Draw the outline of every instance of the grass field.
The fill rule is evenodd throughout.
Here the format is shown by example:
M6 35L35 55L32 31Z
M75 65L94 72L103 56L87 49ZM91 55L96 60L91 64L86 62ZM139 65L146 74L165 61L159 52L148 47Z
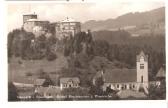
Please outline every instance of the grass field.
M58 72L61 68L65 67L63 68L68 68L68 64L67 59L63 56L58 57L56 60L52 61L49 61L45 59L39 60L22 60L19 58L14 57L10 59L10 61L8 65L8 73L9 81L12 81L16 79L16 78L23 77L21 78L26 77L26 73L30 72L31 73L35 74L37 72L42 69L45 72L49 72L47 73L54 72Z

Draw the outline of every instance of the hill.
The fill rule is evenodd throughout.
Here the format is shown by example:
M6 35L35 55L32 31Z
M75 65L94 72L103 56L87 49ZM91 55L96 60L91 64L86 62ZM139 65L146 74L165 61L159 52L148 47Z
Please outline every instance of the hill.
M155 25L156 24L163 24L164 26L165 20L165 7L160 7L162 8L158 8L153 10L142 12L138 12L132 13L132 12L119 16L118 17L114 19L110 19L99 21L91 20L86 22L82 24L82 29L84 30L91 29L92 31L105 30L116 30L120 28L126 29L130 29L144 25L151 26Z

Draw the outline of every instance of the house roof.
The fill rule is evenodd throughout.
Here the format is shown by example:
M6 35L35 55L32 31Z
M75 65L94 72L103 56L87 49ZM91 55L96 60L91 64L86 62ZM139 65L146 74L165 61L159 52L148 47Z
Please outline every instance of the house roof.
M98 71L95 76L93 76L94 79L99 78L103 75L103 71L101 70L102 71Z
M41 84L42 86L45 81L45 79L36 79L34 84L37 85L41 86Z
M106 69L104 75L103 76L105 83L119 83L132 82L136 82L137 75L136 70L137 69L128 69L124 68L126 69Z
M139 55L136 56L136 60L139 62L141 57L144 57L144 60L147 61L148 61L148 56L146 55L145 54L142 50Z
M60 83L66 83L70 81L77 83L80 83L80 81L78 77L66 77L64 78L60 78Z
M14 82L28 84L34 84L35 80L32 78L18 77L20 78L16 78L12 81Z
M166 76L166 72L164 68L162 67L161 67L158 72L156 76L157 77L165 77Z

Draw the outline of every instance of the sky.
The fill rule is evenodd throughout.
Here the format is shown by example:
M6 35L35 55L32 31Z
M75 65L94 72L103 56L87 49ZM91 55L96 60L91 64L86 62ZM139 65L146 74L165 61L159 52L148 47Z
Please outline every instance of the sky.
M34 13L38 14L38 18L42 20L49 20L50 22L54 22L63 20L67 17L73 18L77 21L84 22L90 20L104 20L112 18L115 18L121 15L125 14L129 12L139 12L148 11L157 8L165 6L165 4L164 0L114 0L95 0L97 1L92 0L92 2L79 3L79 2L53 2L41 3L37 2L33 3L17 2L12 2L7 4L7 20L8 32L21 27L23 22L22 19L22 15L25 14L30 13Z

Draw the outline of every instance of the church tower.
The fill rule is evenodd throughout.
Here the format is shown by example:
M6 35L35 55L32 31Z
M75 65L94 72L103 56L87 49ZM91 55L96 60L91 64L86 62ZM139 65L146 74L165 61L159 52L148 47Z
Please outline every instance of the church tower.
M137 82L139 85L138 89L139 87L143 87L148 88L148 56L143 53L145 52L141 51L139 55L138 54L136 60L137 58L136 62L137 74Z

